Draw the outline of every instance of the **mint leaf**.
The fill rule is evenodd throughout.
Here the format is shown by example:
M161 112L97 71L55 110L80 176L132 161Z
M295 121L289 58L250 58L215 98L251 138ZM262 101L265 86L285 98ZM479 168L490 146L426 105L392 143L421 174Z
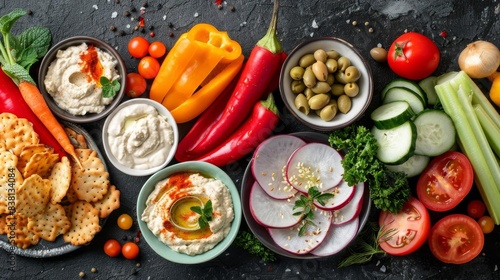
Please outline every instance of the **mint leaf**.
M19 42L20 48L25 49L29 49L34 51L36 55L36 59L42 58L45 55L49 48L51 40L51 35L49 29L44 27L31 27L20 34L17 38Z
M2 64L2 70L17 84L18 84L22 81L26 81L35 84L34 80L31 77L29 73L25 68L18 64Z
M199 206L191 206L190 210L200 215L198 219L198 223L201 229L205 228L209 226L208 222L212 220L212 202L213 201L209 200L204 204L206 205L202 208Z
M26 14L26 11L21 9L16 9L5 15L1 17L0 18L0 32L4 35L8 34L12 28L12 27L17 20Z
M110 81L107 77L103 76L100 77L100 81L102 88L102 93L103 97L107 98L114 97L116 94L120 89L120 83L116 80Z

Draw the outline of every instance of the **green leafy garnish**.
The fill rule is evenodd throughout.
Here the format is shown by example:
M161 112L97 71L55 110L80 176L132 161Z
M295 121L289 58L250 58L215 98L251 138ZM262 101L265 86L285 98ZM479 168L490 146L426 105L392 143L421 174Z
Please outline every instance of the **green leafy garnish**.
M306 232L307 226L311 225L312 226L316 226L312 220L314 219L314 208L315 210L314 201L316 201L324 206L329 199L335 195L332 193L323 193L318 190L318 188L313 186L308 189L308 196L302 195L296 200L294 205L293 210L300 208L301 210L292 214L298 217L298 215L302 216L303 224L299 230L298 236L303 236Z
M203 208L199 206L191 206L190 210L200 215L198 222L201 229L205 228L209 226L208 222L212 220L212 201L208 200L205 204Z
M397 213L401 210L403 205L410 198L410 187L405 173L389 171L385 164L378 160L377 156L378 144L373 134L365 127L361 125L351 125L339 130L332 132L329 138L330 145L336 149L345 151L345 155L341 162L344 168L343 179L351 186L361 182L367 182L370 190L370 197L376 207L381 210L393 213Z
M99 81L102 87L102 93L103 97L108 98L115 96L116 94L120 89L120 83L116 79L112 81L110 81L107 77L103 76L101 76Z
M251 254L256 255L261 258L265 262L269 262L276 261L276 256L274 252L270 250L261 243L252 233L243 230L238 233L238 235L235 240L235 245L242 248L246 250Z

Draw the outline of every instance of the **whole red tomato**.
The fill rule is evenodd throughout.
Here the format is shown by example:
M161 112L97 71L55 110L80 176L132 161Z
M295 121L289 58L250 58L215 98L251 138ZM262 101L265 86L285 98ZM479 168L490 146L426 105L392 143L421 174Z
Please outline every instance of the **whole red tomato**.
M429 76L437 69L440 59L440 53L436 44L429 38L419 33L413 32L408 32L397 38L392 44L389 49L387 60L390 67L396 74L404 78L415 80L420 80Z
M131 72L133 73L128 73L126 77L126 88L125 92L127 96L132 97L137 97L141 95L145 92L147 88L147 84L146 79L139 74L137 73Z

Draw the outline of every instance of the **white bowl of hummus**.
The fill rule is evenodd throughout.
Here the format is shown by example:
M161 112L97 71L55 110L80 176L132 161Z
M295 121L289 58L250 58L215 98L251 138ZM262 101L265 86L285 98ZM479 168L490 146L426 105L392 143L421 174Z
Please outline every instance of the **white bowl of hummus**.
M107 117L104 123L102 134L103 146L106 154L109 160L115 168L126 174L133 176L146 176L154 173L168 165L173 158L176 150L179 139L179 134L177 125L171 113L161 104L153 100L145 98L136 98L125 101L121 104L112 112Z
M227 249L236 238L242 220L241 202L238 191L232 179L220 168L209 163L198 161L189 161L172 165L156 173L146 181L139 194L137 204L137 219L143 237L155 252L164 258L175 263L190 264L202 263L217 257ZM206 225L200 222L207 213L209 217ZM185 221L181 227L173 221L182 219ZM191 207L196 205L201 212L197 212ZM196 221L200 225L189 230ZM202 204L196 199L191 198L200 198Z
M52 47L43 58L38 75L38 86L49 107L54 114L61 119L76 123L87 123L96 121L105 117L119 105L124 95L125 87L126 65L118 52L107 43L96 38L85 36L77 36L68 38L59 42Z

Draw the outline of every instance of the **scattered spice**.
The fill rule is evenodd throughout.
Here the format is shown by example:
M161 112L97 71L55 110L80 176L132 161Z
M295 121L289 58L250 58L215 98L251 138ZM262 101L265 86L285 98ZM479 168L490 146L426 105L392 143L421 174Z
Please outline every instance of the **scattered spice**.
M163 6L160 2L157 6L157 10L161 10L163 7Z
M120 0L115 0L115 3L118 4L120 3Z
M80 278L84 278L85 276L85 274L82 270L80 273L79 271L79 276Z
M440 32L439 35L440 36L443 38L445 38L449 35L448 34L447 32L443 30L443 31Z
M138 261L136 264L137 269L138 268L142 266L141 265Z
M230 11L234 12L236 9L235 7L231 5L230 8L229 6Z
M223 6L224 5L221 4L217 5L217 8L220 10L224 9L223 8Z
M374 29L370 27L368 30L369 33L373 33L374 31Z
M110 25L109 29L114 32L115 31L117 30L116 26L112 25Z
M143 2L142 5L142 7L147 8L148 6L148 2Z
M369 22L367 20L364 24L366 25L364 26L368 26L369 24Z
M31 10L27 10L26 12L28 15L32 15L33 13L33 11Z
M127 33L123 30L120 30L119 33L120 36L125 36L126 34Z
M151 37L155 37L155 32L153 31L151 32L150 32L149 36Z
M132 12L136 12L137 11L135 7L133 6L131 6L130 11Z
M357 25L357 21L352 21L352 25L355 26Z
M172 22L169 22L168 25L169 28L173 28L174 26Z
M92 273L96 273L97 271L98 270L94 267L92 267L91 270Z
M171 31L169 34L169 37L174 37L174 35Z
M131 14L128 10L126 11L124 11L124 16L129 17Z

